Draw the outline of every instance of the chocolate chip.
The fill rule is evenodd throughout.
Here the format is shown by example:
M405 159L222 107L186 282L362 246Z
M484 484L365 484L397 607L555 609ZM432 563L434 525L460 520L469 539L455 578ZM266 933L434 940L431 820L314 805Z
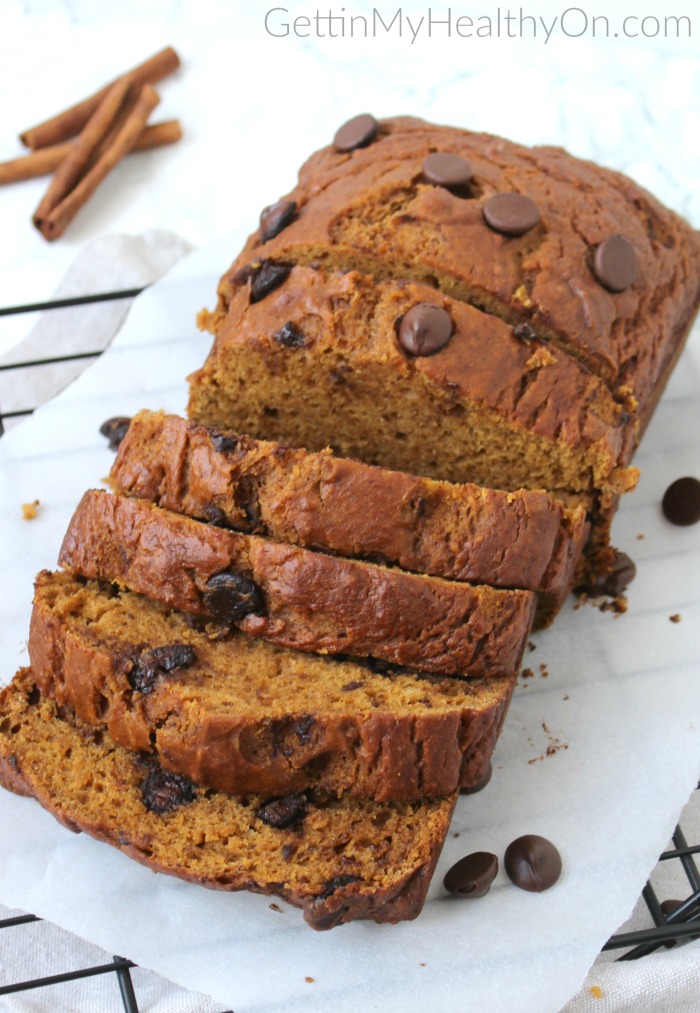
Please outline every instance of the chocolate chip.
M264 244L275 237L287 227L294 220L297 210L297 203L292 200L283 200L265 208L260 217L260 242Z
M320 896L324 898L328 897L333 893L342 888L353 883L361 881L361 877L353 874L342 874L325 882Z
M521 236L537 225L541 219L538 207L532 199L522 194L510 192L495 194L487 200L483 208L483 216L488 225L497 232L510 236Z
M207 503L202 506L202 514L207 523L214 526L225 526L227 519L225 512L219 507L211 503Z
M217 618L229 622L238 622L251 613L263 614L265 609L264 599L261 590L255 582L241 574L222 572L211 577L207 582L207 588L203 596L203 603L206 610Z
M284 283L291 270L291 265L269 261L262 261L259 267L255 272L253 276L250 293L250 302L255 303L260 301Z
M301 744L305 744L309 742L311 729L316 722L314 716L306 714L302 716L294 722L293 729Z
M537 339L537 336L531 326L525 323L517 324L512 328L514 336L520 340L528 343Z
M555 884L560 876L562 868L561 858L557 849L549 840L538 835L529 834L520 837L511 843L506 850L504 858L504 868L511 881L520 888L532 892L542 892Z
M627 587L632 581L636 575L636 566L629 556L624 552L616 551L614 560L609 572L582 589L590 598L603 597L617 598L623 595Z
M131 419L128 417L114 417L105 421L100 427L100 434L107 438L109 449L116 451L127 433Z
M676 525L683 526L691 525L700 521L700 481L693 477L683 477L675 481L669 486L664 494L662 502L662 511L667 520Z
M462 189L468 186L472 178L473 174L470 164L459 155L448 152L436 152L427 156L423 163L422 172L425 179L430 183L450 189Z
M476 782L473 785L461 788L459 793L466 795L477 793L487 786L492 777L493 770L491 761L489 761L482 777Z
M293 321L289 321L272 334L272 338L280 344L288 348L300 348L305 346L305 336L303 331Z
M361 682L356 680L347 683L341 686L341 692L348 692L357 689L362 688L364 684Z
M133 690L145 696L153 692L158 679L165 674L180 668L187 668L196 662L196 652L190 645L175 643L143 652L134 662L128 674L128 680Z
M413 307L402 317L398 330L398 340L403 349L413 356L425 357L435 354L448 344L454 329L451 317L444 309L429 303L420 303Z
M210 438L212 445L217 452L229 452L234 451L238 448L240 440L237 435L230 433L223 433L213 432Z
M466 856L456 863L447 873L444 878L444 887L451 896L476 898L484 896L489 890L498 872L498 860L495 855L487 852L476 852Z
M187 668L194 664L197 658L196 651L189 645L178 643L172 644L154 648L151 653L158 665L166 672L170 672L176 669Z
M148 772L141 785L141 795L143 803L148 810L159 815L167 813L180 806L193 803L196 798L196 789L191 780L183 775L176 774L165 770L153 761L148 761Z
M638 264L634 248L629 241L620 235L614 235L603 241L596 249L594 259L594 273L603 286L613 292L622 292L634 284L638 273Z
M284 829L303 820L306 814L307 798L303 795L293 795L287 797L270 800L256 810L255 815L265 824L275 829Z
M287 843L282 846L281 853L282 851L282 857L285 862L289 862L293 857L297 850L297 845L292 843Z
M340 152L348 152L369 145L376 137L379 124L371 114L361 114L351 119L341 126L336 133L333 142L333 147Z

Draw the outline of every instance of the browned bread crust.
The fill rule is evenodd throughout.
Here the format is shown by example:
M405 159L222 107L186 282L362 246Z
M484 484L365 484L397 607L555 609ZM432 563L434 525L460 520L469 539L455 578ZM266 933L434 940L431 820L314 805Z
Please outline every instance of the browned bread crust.
M112 581L176 608L202 615L212 614L208 601L212 578L232 573L253 581L262 597L259 608L234 622L244 633L309 652L367 656L436 673L482 676L517 672L534 614L535 598L533 592L504 590L447 581L320 553L213 526L161 509L148 502L91 490L85 494L74 515L61 548L59 563L86 577Z
M642 416L686 332L700 300L700 235L642 188L618 172L575 158L558 147L529 148L489 135L426 123L410 117L383 120L375 142L346 154L329 146L312 155L300 171L298 186L287 196L298 204L296 218L275 237L263 244L255 232L222 282L221 293L225 306L236 271L257 258L366 270L378 277L404 277L433 282L443 291L513 323L526 322L544 339L581 361ZM520 237L506 236L486 226L482 210L489 197L499 192L521 192L536 202L541 222ZM597 278L592 267L597 246L613 235L623 235L634 247L639 269L637 281L623 292L610 292ZM473 168L469 199L425 181L422 168L425 157L435 150L461 154Z
M114 593L109 587L61 573L41 572L37 578L29 642L33 676L41 692L72 708L82 720L107 730L116 743L133 750L156 752L163 766L198 782L232 794L259 793L293 794L311 788L335 794L403 801L448 794L462 787L472 787L483 779L514 688L515 676L468 680L426 676L402 670L377 672L360 663L299 653L234 634L228 642L215 639L215 629L193 630L184 616L133 592Z
M588 530L583 508L569 510L544 492L523 490L507 493L470 484L459 485L435 481L335 457L329 449L316 453L197 425L173 415L144 411L133 417L110 473L114 490L149 500L168 510L312 549L330 550L343 556L385 561L409 570L457 580L539 592L539 619L551 619L568 591Z
M317 930L362 918L392 923L419 915L447 832L457 795L418 803L379 803L368 800L295 798L292 802L300 814L294 824L278 829L262 819L267 798L258 795L241 799L192 785L187 779L163 772L153 759L115 745L106 733L85 725L51 700L40 697L29 669L24 669L0 694L0 784L10 790L33 796L64 825L112 845L153 870L216 889L251 891L278 896L303 909L306 921Z

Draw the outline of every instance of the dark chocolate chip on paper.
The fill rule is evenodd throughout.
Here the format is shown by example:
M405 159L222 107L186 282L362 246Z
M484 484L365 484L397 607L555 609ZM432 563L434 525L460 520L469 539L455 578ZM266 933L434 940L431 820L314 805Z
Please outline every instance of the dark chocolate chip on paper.
M608 573L583 589L589 598L604 597L618 598L623 595L626 589L636 575L636 567L632 559L624 552L616 551L612 566Z
M404 315L398 327L398 340L402 348L412 356L425 357L435 354L445 347L453 334L454 326L449 313L440 307L427 303L419 303Z
M559 879L562 868L561 856L555 846L547 839L538 835L529 834L520 837L512 842L506 850L504 858L504 867L508 876L515 885L524 890L531 892L541 892L553 886Z
M100 427L100 434L106 437L108 440L109 449L116 451L127 433L131 419L128 417L114 417L105 421Z
M498 860L495 855L487 852L475 852L466 856L455 864L444 877L444 886L448 893L457 897L476 898L484 896L489 890L498 872Z
M676 480L667 488L662 501L662 511L667 520L678 526L686 526L694 524L700 521L700 481L693 477L687 476Z
M378 129L378 124L375 118L370 114L361 114L344 123L336 132L333 142L333 147L340 152L348 152L368 145L375 139Z
M514 237L521 236L537 225L540 220L539 209L533 200L525 195L513 192L497 193L489 198L483 206L483 216L487 224L494 230L505 235Z

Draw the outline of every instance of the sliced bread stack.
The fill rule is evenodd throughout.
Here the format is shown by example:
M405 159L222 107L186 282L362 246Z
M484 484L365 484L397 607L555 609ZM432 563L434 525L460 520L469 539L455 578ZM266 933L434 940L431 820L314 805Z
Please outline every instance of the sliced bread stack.
M684 342L700 298L700 239L689 227L629 180L550 148L527 149L492 137L401 118L381 122L364 115L341 128L332 145L311 157L290 196L263 211L259 227L220 282L218 307L199 319L217 337L206 364L190 378L189 420L146 411L133 419L112 471L113 493L89 491L79 504L60 551L63 572L38 574L29 646L31 664L0 694L0 779L10 789L35 796L63 822L109 842L153 868L213 887L274 893L300 906L316 929L363 917L385 922L415 917L421 909L459 791L483 787L532 623L547 626L574 584L600 579L614 562L608 531L619 497L637 482L631 458Z
M133 419L111 472L112 493L88 491L74 514L59 555L64 572L38 574L29 643L30 665L4 693L0 713L1 775L6 786L34 795L66 823L110 842L154 868L215 887L272 892L304 907L306 919L317 929L362 917L394 921L419 914L459 790L476 790L489 779L491 756L505 716L537 605L545 622L561 603L586 536L585 515L536 492L511 494L429 480L203 427L163 413L143 412Z

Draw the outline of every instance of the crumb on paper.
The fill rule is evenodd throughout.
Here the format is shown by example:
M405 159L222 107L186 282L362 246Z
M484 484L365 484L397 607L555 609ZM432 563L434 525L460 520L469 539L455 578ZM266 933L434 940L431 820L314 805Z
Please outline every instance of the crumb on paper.
M528 641L528 645L527 645L530 652L532 652L536 650L537 649L537 645L532 641Z
M284 913L282 909L275 903L274 902L269 904L269 909L276 912L280 913Z
M31 520L35 519L38 513L40 502L37 498L35 500L29 503L22 503L21 505L22 515L24 520Z
M426 966L426 962L419 962L419 966L424 967Z
M529 759L527 764L533 764L555 755L562 750L568 750L569 744L562 742L550 729L543 720L542 728L547 736L548 742L545 750L540 755Z
M453 832L453 838L459 838L460 834L460 832Z
M547 678L549 675L549 671L547 666L544 662L539 665L539 670L542 678Z
M522 679L530 679L534 677L534 671L530 668L524 668L521 672Z
M593 998L598 999L602 999L604 994L602 988L596 985L589 987L589 992Z
M641 533L636 536L636 540L642 540L645 538L645 534Z
M565 695L561 698L565 701L568 701L570 698L568 694L563 694Z
M309 976L305 976L305 982L309 983L313 983L315 979L313 977Z
M682 618L680 614L676 613L669 616L669 619L672 623L677 624L681 622Z

